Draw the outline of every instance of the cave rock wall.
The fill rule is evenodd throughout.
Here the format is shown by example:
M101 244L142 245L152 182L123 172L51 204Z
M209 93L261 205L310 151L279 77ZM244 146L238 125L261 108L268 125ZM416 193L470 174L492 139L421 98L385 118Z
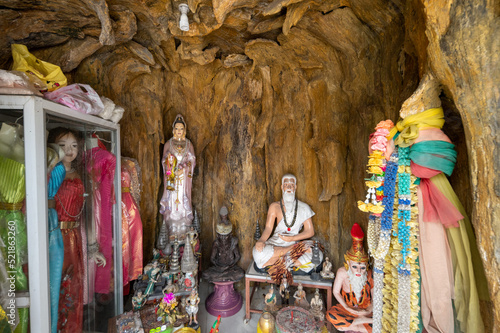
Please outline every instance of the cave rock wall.
M240 265L246 267L250 262L256 221L263 225L269 204L280 197L280 179L284 172L293 172L298 178L297 198L308 203L316 213L313 219L317 239L322 241L336 268L342 264L342 255L350 245L349 228L355 221L366 227L367 217L356 208L356 201L363 198L368 136L378 121L389 118L396 121L401 104L416 89L420 77L428 70L432 71L443 88L442 101L451 127L444 130L457 135L459 158L456 172L451 180L473 221L493 303L491 321L500 327L500 295L497 277L500 273L500 197L498 116L499 100L499 6L495 1L435 0L388 1L378 0L277 0L261 2L256 0L188 0L190 31L184 33L178 27L180 1L87 0L12 1L0 0L0 67L7 69L11 65L10 43L23 43L39 58L60 65L71 82L89 83L101 95L112 99L127 110L121 122L122 155L136 158L141 163L143 187L141 206L144 228L145 259L150 259L159 225L158 204L162 187L161 154L164 142L171 136L171 124L176 113L184 114L188 124L188 136L194 145L197 162L194 178L193 203L201 218L204 256L208 258L220 206L227 205L242 254Z

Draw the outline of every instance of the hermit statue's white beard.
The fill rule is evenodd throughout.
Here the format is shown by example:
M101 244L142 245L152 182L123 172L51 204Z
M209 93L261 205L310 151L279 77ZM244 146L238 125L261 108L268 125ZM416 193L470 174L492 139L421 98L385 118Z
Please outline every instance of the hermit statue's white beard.
M287 213L291 213L295 209L294 205L295 199L295 192L287 192L283 191L283 200L286 210Z
M366 283L367 279L367 273L363 273L360 277L358 277L353 273L352 272L350 268L347 271L348 276L350 281L351 287L355 295L358 302L359 303L362 293L362 291Z

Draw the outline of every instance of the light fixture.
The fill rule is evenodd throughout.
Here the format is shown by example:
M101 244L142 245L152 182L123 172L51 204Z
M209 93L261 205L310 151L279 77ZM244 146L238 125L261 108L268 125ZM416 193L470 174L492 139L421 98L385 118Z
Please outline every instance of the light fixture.
M179 26L180 30L185 31L189 31L189 23L187 14L189 10L189 8L187 4L184 3L179 5L179 11L181 12L181 16L179 22Z

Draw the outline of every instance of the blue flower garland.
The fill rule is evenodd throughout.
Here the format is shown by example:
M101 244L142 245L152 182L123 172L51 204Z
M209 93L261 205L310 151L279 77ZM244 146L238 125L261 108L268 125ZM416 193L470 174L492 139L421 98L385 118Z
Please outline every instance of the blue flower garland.
M410 148L408 147L399 147L399 161L398 184L398 217L399 221L397 234L393 235L398 237L398 242L402 245L401 252L402 257L398 267L398 273L404 275L410 275L410 268L407 259L411 249L410 238L411 227L408 223L411 219L411 194L410 190L411 180L411 175L408 171L410 164L409 152Z
M383 188L384 196L382 204L385 208L381 216L381 230L392 230L392 224L393 212L392 208L394 205L395 193L396 181L396 177L398 169L398 150L396 149L391 156L390 160L387 163Z

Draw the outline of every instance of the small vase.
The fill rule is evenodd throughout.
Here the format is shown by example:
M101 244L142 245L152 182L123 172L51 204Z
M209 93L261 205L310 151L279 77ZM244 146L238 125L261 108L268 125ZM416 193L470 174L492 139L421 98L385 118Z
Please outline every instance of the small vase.
M263 312L258 322L257 331L259 333L275 333L275 320L273 316L268 312Z

